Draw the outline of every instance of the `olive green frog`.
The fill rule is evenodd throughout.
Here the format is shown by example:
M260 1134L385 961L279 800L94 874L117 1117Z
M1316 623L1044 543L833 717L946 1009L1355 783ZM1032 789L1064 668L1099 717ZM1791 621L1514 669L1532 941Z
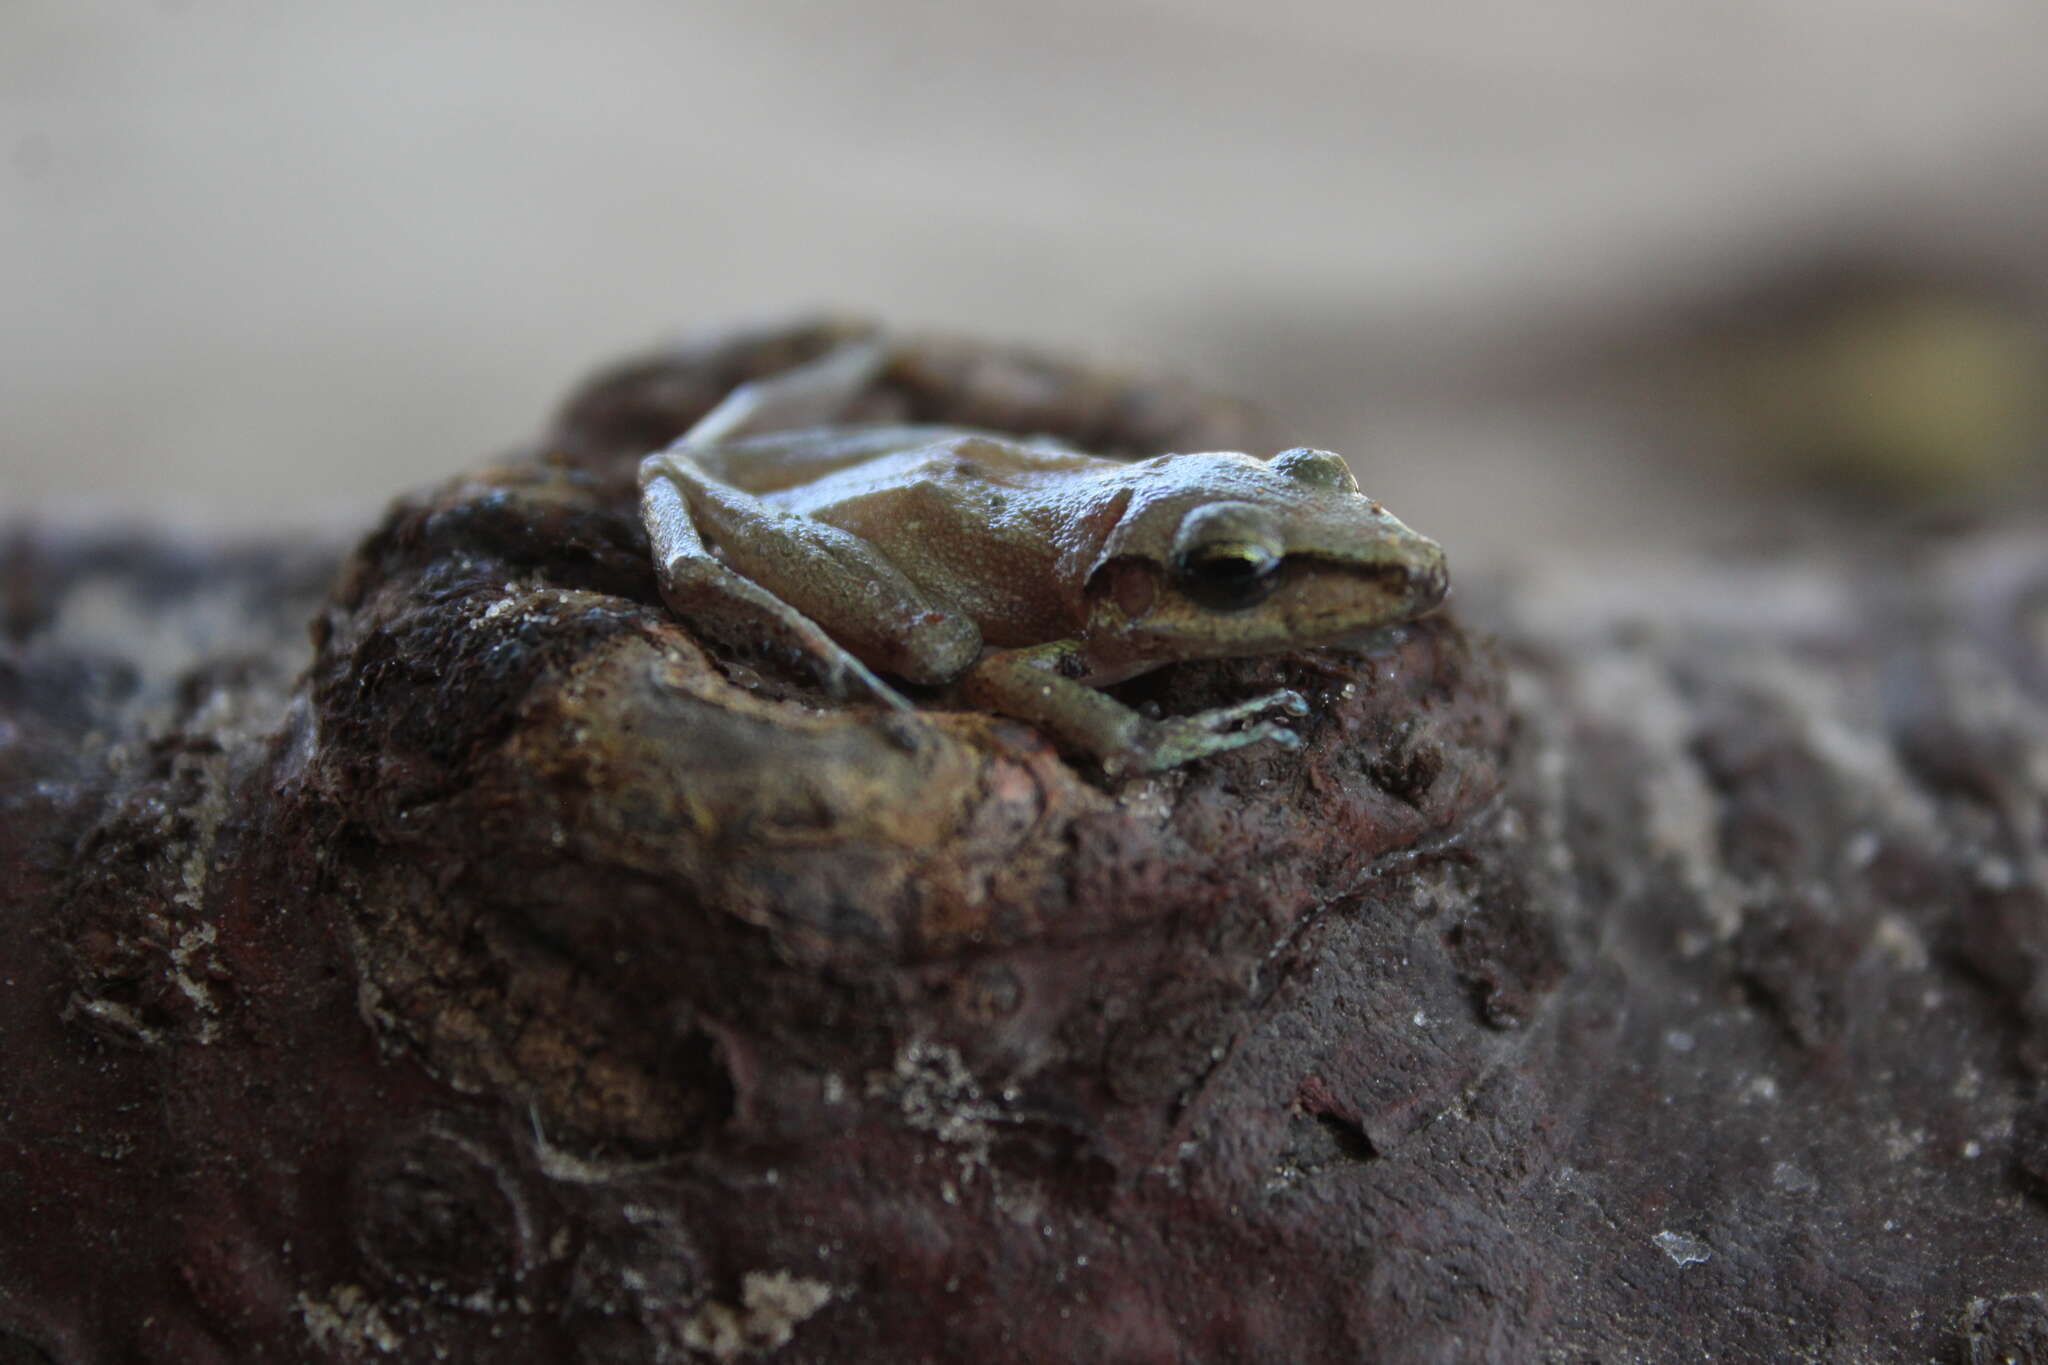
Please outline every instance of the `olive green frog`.
M804 661L833 695L911 705L884 677L951 691L968 705L1031 722L1116 773L1158 771L1256 742L1299 743L1278 715L1306 715L1305 699L1287 689L1193 715L1151 719L1096 689L1175 661L1258 655L1338 642L1428 613L1447 592L1442 550L1363 495L1340 455L1299 447L1262 459L1235 453L1170 454L1129 462L1082 453L1056 441L952 427L829 424L888 364L884 345L866 341L734 392L673 445L641 464L642 509L664 599L678 615L711 637L756 646L767 642Z

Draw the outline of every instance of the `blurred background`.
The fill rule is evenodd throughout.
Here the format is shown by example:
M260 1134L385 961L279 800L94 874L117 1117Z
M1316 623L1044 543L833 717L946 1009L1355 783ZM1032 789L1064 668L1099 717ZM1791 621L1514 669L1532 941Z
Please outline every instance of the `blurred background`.
M675 331L826 306L1186 375L1270 405L1297 441L1345 450L1370 491L1471 563L1552 551L1652 553L1793 539L1821 524L1869 527L2043 504L2043 296L2048 293L2048 9L2030 0L1577 0L1372 6L1340 0L771 3L713 0L276 5L258 0L5 0L0 33L0 516L181 518L250 530L350 525L395 493L518 444L592 367Z

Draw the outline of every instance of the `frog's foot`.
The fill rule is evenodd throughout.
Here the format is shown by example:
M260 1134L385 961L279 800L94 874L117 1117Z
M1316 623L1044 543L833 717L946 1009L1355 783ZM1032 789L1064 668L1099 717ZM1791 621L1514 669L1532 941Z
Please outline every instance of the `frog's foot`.
M812 426L832 421L887 368L891 351L879 338L847 343L818 359L781 373L740 385L694 425L678 444L686 450L706 447L754 433Z
M1070 748L1094 755L1109 776L1163 771L1194 760L1266 741L1297 749L1301 738L1271 714L1301 717L1308 713L1308 704L1297 691L1281 690L1192 715L1159 720L1145 717L1107 694L1076 681L1074 674L1087 672L1085 649L1078 640L989 653L964 677L962 691L969 704L1035 723Z
M1133 743L1120 752L1104 757L1104 770L1111 774L1161 772L1194 760L1268 741L1295 750L1303 743L1298 733L1280 721L1264 718L1275 711L1296 719L1309 713L1308 703L1297 691L1283 689L1238 703L1181 717L1146 722Z

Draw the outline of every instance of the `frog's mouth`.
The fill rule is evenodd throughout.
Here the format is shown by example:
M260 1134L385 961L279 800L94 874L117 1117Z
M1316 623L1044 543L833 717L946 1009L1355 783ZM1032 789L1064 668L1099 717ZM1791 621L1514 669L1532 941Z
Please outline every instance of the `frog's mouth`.
M1279 568L1279 581L1265 605L1292 644L1314 644L1414 619L1437 608L1448 592L1448 581L1441 553L1400 562L1357 562L1310 555L1289 555Z
M1096 586L1117 605L1120 621L1110 629L1136 654L1156 659L1243 656L1330 644L1417 618L1435 609L1447 595L1448 581L1441 554L1416 551L1395 560L1358 561L1304 554L1287 556L1272 570L1270 584L1254 599L1237 606L1222 605L1206 584L1192 589L1154 566L1132 561L1114 562Z

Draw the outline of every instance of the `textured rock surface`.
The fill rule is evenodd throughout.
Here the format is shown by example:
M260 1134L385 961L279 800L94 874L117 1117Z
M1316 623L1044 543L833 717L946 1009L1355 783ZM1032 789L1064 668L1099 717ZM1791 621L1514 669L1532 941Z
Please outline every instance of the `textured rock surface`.
M1065 762L1026 726L934 706L902 719L817 705L765 661L712 660L658 606L632 514L629 465L735 381L829 343L830 328L649 359L587 388L535 456L402 501L353 553L12 534L0 549L0 905L0 1359L217 1361L326 1359L1379 1361L2002 1360L2040 1352L2048 1248L2048 536L1986 530L1877 552L1668 572L1542 573L1465 596L1498 645L1437 619L1360 649L1165 672L1129 686L1177 711L1284 682L1316 698L1302 753L1247 751L1112 790ZM1256 443L1241 409L976 348L931 345L905 358L873 410L1056 432L1126 451Z

